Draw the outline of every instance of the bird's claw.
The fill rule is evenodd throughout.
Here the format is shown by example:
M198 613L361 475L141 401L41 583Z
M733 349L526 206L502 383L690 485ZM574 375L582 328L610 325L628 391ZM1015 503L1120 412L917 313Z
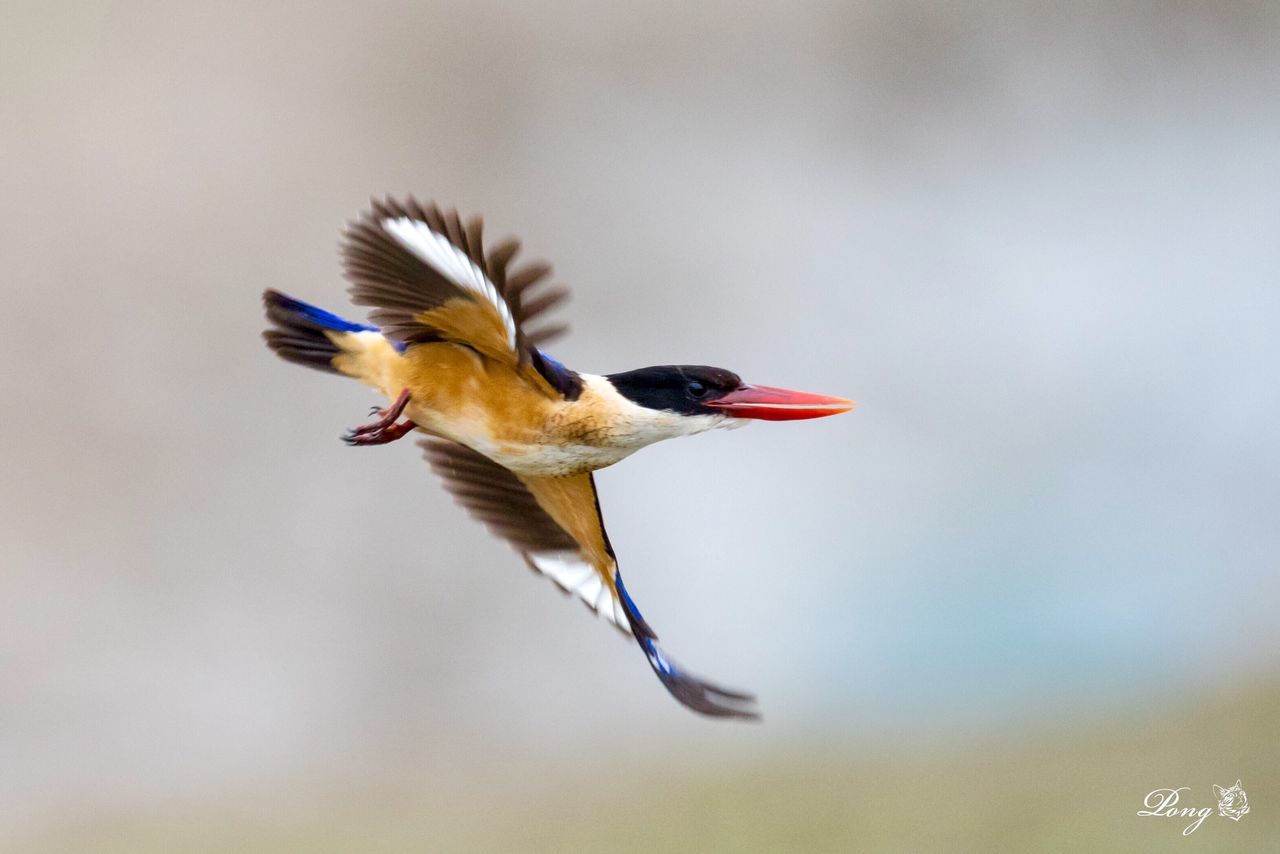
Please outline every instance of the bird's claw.
M417 426L410 420L398 421L409 401L410 396L408 389L404 389L391 406L385 409L375 406L371 408L370 415L377 414L381 417L373 422L355 427L341 435L342 441L350 446L361 446L385 444L397 440L413 430Z
M414 430L417 426L413 421L408 420L387 425L365 425L345 432L340 437L345 444L354 447L386 444L398 440Z

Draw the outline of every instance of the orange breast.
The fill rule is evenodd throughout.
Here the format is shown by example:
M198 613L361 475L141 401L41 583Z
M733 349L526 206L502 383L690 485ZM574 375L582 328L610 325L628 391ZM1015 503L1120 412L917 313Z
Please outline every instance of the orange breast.
M555 400L525 376L525 369L482 357L466 347L448 343L415 345L405 353L400 374L402 385L410 390L411 402L407 411L410 417L423 428L471 445L469 438L492 442L534 442L546 439L545 432Z
M530 367L482 357L467 347L450 343L417 344L407 350L394 374L394 386L383 390L392 399L403 388L409 388L411 400L405 412L421 429L466 445L520 475L548 477L582 474L614 464L641 446L632 442L609 401L587 388L577 401L566 401Z

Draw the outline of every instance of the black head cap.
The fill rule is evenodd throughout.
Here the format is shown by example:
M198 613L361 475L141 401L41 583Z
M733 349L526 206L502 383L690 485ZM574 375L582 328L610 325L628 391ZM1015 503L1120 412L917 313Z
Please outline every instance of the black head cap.
M657 410L665 410L687 415L708 414L723 414L705 404L741 387L741 379L731 371L715 367L691 365L647 367L623 373L607 375L607 378L623 396L644 407Z

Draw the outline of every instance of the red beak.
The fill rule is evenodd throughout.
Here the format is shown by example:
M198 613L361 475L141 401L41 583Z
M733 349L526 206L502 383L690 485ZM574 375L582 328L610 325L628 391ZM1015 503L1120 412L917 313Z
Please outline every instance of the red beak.
M715 400L705 402L706 406L724 410L731 417L779 421L817 418L847 412L855 406L854 402L846 399L764 386L745 385Z

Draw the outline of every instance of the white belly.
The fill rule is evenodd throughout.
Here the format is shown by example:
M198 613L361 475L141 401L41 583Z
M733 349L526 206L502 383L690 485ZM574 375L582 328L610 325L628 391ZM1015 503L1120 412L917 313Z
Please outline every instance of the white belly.
M625 448L590 446L578 444L552 445L506 445L491 450L475 448L490 458L517 474L533 476L562 476L585 473L613 465L633 453L636 448Z
M481 418L441 418L438 414L420 411L412 413L414 422L426 432L463 444L517 474L532 476L565 476L593 471L616 463L640 448L642 444L591 444L569 441L522 442L494 436Z

